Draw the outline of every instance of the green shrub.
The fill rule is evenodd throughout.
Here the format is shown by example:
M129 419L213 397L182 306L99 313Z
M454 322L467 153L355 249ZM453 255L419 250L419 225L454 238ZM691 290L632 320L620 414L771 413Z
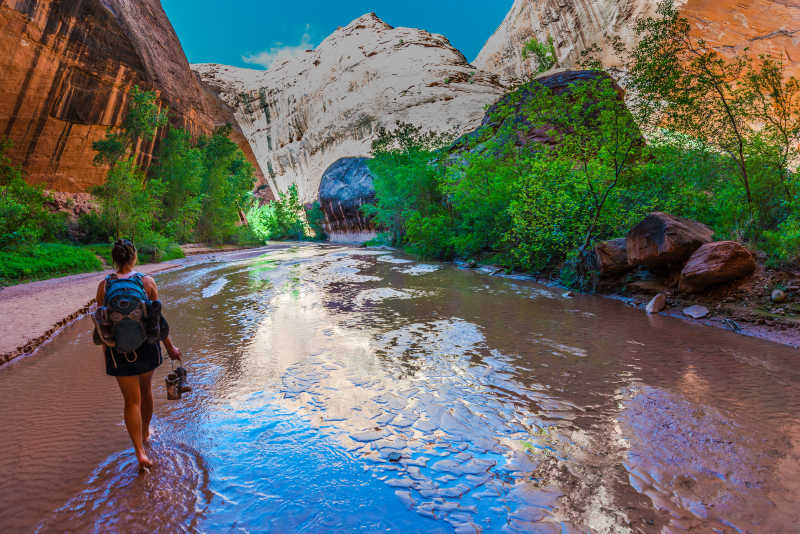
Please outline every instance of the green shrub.
M310 228L313 233L314 239L318 241L323 241L327 239L327 235L324 228L325 215L321 208L319 201L315 201L309 208L305 210L306 219Z
M136 244L139 263L156 263L176 259L183 258L184 254L181 248L178 244L170 242L168 238L156 233L150 232L134 243Z
M13 164L7 156L7 152L12 146L10 141L0 140L0 250L18 247L46 240L55 240L65 233L66 216L62 213L53 213L48 206L48 198L41 187L28 184L23 180L21 168Z
M120 161L111 168L104 185L92 189L100 204L98 225L114 239L125 237L136 241L150 232L161 208L160 198L164 191L163 183L156 181L148 181L144 173L137 165L133 157Z
M557 54L555 48L553 39L549 38L546 44L533 39L529 40L524 46L522 50L522 56L524 60L531 59L536 63L536 73L539 74L547 71L557 65Z
M187 242L194 239L197 225L202 213L203 203L203 179L204 175L203 154L201 150L194 146L190 132L183 130L171 128L160 144L155 165L152 172L152 178L164 184L164 191L161 198L162 206L160 213L160 220L164 229L163 234L171 236L180 242Z
M231 127L226 126L217 130L211 137L201 139L198 145L203 155L204 174L202 184L202 208L198 222L197 237L201 240L213 244L220 244L232 239L241 223L240 212L246 208L255 180L253 167L247 160L240 148L229 138Z
M279 193L279 199L263 205L253 202L246 214L247 221L253 233L262 243L268 240L305 240L305 224L303 218L304 211L299 201L299 195L296 185L292 184L287 193Z
M7 284L48 278L65 275L96 271L102 270L102 263L93 252L82 247L62 244L36 244L22 247L18 250L10 251L0 251L0 283Z
M113 265L112 250L112 245L109 243L97 243L95 244L82 245L83 248L91 252L105 261L106 265L111 266Z

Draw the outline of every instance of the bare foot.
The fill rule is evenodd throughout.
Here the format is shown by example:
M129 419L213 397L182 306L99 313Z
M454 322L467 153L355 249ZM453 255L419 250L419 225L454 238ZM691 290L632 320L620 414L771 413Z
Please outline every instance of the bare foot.
M137 458L139 465L140 472L151 469L153 467L153 463L143 451L141 454L137 453Z

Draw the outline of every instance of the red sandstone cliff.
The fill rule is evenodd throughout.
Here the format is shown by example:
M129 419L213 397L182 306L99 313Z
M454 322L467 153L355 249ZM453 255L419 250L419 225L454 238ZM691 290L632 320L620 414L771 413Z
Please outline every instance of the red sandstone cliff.
M13 159L22 164L30 181L57 191L78 192L103 182L105 169L93 165L92 143L104 136L107 127L119 125L125 113L128 90L135 84L159 91L163 103L171 108L171 122L197 135L210 133L214 127L228 122L235 124L231 110L203 89L190 69L179 40L158 0L0 0L0 135L14 140ZM254 164L262 182L263 178L250 148L239 130L233 136ZM154 146L141 147L141 162L148 165Z
M509 79L522 79L531 75L531 63L522 57L522 47L530 38L542 41L553 38L560 66L568 68L575 66L581 52L593 44L604 44L609 37L617 36L629 47L635 45L636 37L634 29L637 18L654 14L658 0L516 0L503 23L489 40L473 64L478 68L501 75ZM748 48L753 55L766 53L785 59L788 74L800 77L800 0L676 0L675 4L692 25L695 35L705 40L724 55L731 56ZM612 53L602 59L609 66L615 66L616 60Z

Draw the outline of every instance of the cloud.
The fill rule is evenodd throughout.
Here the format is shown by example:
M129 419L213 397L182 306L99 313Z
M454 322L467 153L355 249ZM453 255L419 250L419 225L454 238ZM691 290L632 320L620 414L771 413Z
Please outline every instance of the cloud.
M272 47L267 50L251 55L242 56L242 60L246 63L250 64L259 65L267 69L274 63L290 59L297 56L314 47L311 35L311 29L310 25L306 25L303 35L300 39L300 43L296 45L286 45L281 42L275 42Z

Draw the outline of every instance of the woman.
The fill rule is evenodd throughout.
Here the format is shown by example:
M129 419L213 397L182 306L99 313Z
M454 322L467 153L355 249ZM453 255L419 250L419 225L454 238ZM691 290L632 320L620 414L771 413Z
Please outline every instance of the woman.
M149 425L152 417L153 405L151 382L154 371L163 361L159 342L151 343L146 342L132 354L121 353L111 347L105 347L106 374L116 377L124 399L124 418L127 429L133 444L141 470L152 467L152 462L145 453L144 444L149 439ZM104 305L107 282L114 276L118 279L131 279L142 286L148 298L152 301L158 300L158 289L152 277L142 275L133 271L137 261L136 249L131 241L124 239L113 244L112 257L116 272L98 285L96 299L99 306ZM163 341L170 358L177 360L181 359L181 351L166 337Z

